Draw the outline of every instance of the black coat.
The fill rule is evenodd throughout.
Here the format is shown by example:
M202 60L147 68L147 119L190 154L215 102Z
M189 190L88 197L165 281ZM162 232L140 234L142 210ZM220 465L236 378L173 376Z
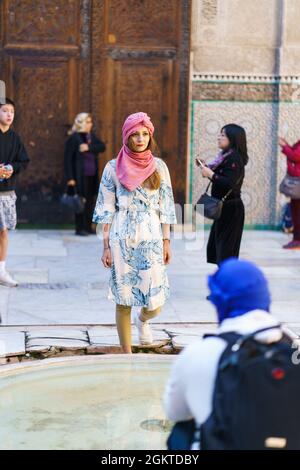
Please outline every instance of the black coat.
M221 217L213 223L210 234L207 247L207 261L218 265L224 260L231 257L238 257L239 253L244 223L244 206L241 197L241 189L245 173L243 161L239 154L234 152L227 157L214 171L214 175L212 179L212 195L220 199L225 196L230 189L233 189L226 199L223 206Z
M84 134L78 133L73 133L66 142L64 156L64 172L66 181L73 179L76 181L76 187L78 194L83 196L85 195L84 174L84 153L79 151L79 146L83 143L87 143L84 138ZM105 151L105 144L92 133L91 136L91 141L89 145L89 152L94 154L96 167L95 184L96 189L98 185L98 154Z
M15 190L16 186L17 175L28 166L29 160L26 150L19 136L11 128L8 131L4 133L0 130L0 163L11 164L14 170L12 175L9 179L5 179L0 182L0 192L7 191Z
M233 151L231 154L227 156L223 162L214 170L214 174L212 180L212 195L220 199L225 196L228 191L232 189L232 192L228 195L227 200L232 199L239 198L241 193L241 187L243 183L244 175L244 164L239 154Z

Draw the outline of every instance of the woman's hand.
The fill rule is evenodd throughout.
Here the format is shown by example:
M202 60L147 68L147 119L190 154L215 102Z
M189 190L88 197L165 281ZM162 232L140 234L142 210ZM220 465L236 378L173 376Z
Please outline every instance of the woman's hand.
M8 179L12 176L13 172L13 170L6 170L4 177L7 179Z
M104 247L103 252L101 259L102 262L104 267L106 268L110 268L112 264L112 258L111 249L109 248L105 248Z
M4 179L8 179L12 176L13 172L13 170L9 170L6 168L5 168L4 164L1 164L0 167L0 178Z
M281 147L282 147L286 145L288 145L286 140L284 138L280 137L279 136L278 143Z
M211 179L214 174L214 173L211 169L207 167L203 167L201 170L203 178L204 177L206 177Z
M84 152L89 151L89 147L88 144L84 143L83 143L81 144L80 144L79 148L80 152Z
M199 158L197 158L196 157L195 162L198 167L201 166L201 167L205 166L205 161Z
M0 167L0 177L1 179L5 178L5 174L6 172L4 166L4 164L1 164Z
M73 179L69 180L67 182L68 187L69 186L75 186L76 185L76 181Z
M170 240L166 239L163 242L163 256L164 262L166 265L170 263L171 257L171 253Z

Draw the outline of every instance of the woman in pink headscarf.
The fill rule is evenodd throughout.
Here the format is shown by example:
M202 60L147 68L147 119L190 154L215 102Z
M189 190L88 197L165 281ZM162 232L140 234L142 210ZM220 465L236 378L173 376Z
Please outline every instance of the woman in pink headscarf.
M153 138L154 126L147 114L140 112L127 116L122 129L123 145L117 157L107 163L102 176L93 221L98 224L103 224L103 249L102 264L112 270L109 286L109 298L116 302L116 321L120 343L124 353L131 353L131 310L133 306L141 307L134 319L141 344L152 344L153 340L149 320L158 315L169 294L169 285L165 267L170 261L171 256L170 243L170 224L176 223L175 208L169 172L165 163L153 155L157 147Z

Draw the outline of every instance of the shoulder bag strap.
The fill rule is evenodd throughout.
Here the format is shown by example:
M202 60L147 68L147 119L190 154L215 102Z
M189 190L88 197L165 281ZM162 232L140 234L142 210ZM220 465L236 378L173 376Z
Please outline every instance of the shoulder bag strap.
M243 177L240 177L232 189L229 190L221 200L224 202L229 195L234 189L238 184L242 178ZM209 188L212 183L212 181L211 179L205 191L205 193L208 193Z
M211 184L212 184L212 180L210 180L208 185L205 191L205 193L207 193Z
M226 199L239 183L243 177L243 174L237 181L233 187L233 188L230 189L221 200L222 200L223 203ZM205 193L207 193L211 184L212 184L212 180L210 178L210 181L205 191ZM218 166L220 166L219 164Z
M230 189L221 200L224 202L229 195L235 188L239 183L241 180L243 176L241 176L233 187L233 188Z

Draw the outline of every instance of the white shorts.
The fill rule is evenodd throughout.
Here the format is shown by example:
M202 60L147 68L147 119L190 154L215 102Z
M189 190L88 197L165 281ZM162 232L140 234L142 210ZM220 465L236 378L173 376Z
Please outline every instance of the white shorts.
M6 192L0 193L0 230L8 229L11 230L15 229L17 220L16 211L16 201L17 197L14 191L8 191Z

